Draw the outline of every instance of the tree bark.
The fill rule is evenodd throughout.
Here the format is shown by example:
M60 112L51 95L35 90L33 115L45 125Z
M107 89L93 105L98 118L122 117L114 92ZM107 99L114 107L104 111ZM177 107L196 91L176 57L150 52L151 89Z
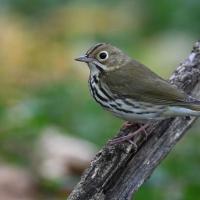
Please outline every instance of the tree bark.
M135 145L125 142L124 144L112 145L108 143L97 154L90 164L89 168L84 173L81 179L68 198L70 200L129 200L132 196L139 188L150 176L154 170L172 149L179 140L186 132L189 129L196 119L195 117L178 117L176 118L170 119L150 124L147 130L147 138L146 140L142 134L138 134L134 139L134 143L137 143L137 150L135 149ZM200 42L196 42L189 56L175 71L172 75L169 81L187 93L197 98L200 96ZM128 134L130 131L134 131L134 127L132 128L122 128L117 135L119 136Z

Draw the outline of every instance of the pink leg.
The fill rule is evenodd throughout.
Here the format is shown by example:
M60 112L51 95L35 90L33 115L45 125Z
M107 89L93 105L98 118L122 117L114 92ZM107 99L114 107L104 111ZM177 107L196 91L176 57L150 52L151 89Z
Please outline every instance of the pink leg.
M145 125L141 125L140 127L142 130L143 135L144 135L146 141L148 135L146 131L146 128L147 128L149 124L148 125L147 123L145 128Z
M123 124L123 128L129 128L133 127L137 125L138 124L133 122L127 121Z
M115 145L113 144L118 144L123 142L125 141L129 141L136 135L142 131L143 133L144 131L146 138L147 136L147 134L145 129L150 125L148 124L146 124L142 126L134 132L129 134L128 135L117 138L114 139L109 142L109 143Z

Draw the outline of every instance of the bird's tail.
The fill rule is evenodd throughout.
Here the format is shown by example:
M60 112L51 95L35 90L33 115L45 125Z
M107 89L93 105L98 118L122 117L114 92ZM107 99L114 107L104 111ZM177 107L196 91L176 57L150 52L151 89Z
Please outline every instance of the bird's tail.
M169 108L167 112L165 112L165 115L174 116L198 116L196 117L200 116L200 107L195 107L197 106L190 108L179 106L173 106L169 107Z
M186 102L187 106L186 104L186 108L190 109L195 112L197 112L198 116L200 114L198 114L200 111L200 100L194 98L190 96L188 96L188 98Z
M186 101L179 105L170 107L168 112L172 114L173 113L174 115L183 116L200 116L200 101L190 96L189 96L187 100L188 101Z

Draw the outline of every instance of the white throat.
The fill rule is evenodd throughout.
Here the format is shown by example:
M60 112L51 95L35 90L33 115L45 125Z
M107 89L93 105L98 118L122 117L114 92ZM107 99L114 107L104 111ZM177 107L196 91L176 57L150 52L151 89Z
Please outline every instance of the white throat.
M90 69L90 74L93 76L98 74L102 72L100 71L106 71L106 66L98 62L94 61L95 62L88 63L88 65Z
M101 72L96 68L95 64L91 63L88 64L90 70L90 74L93 76L98 74Z

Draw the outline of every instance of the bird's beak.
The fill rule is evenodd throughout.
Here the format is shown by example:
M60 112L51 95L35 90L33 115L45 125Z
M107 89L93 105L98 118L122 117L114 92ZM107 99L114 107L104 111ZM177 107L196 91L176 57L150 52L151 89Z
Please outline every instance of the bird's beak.
M82 55L84 56L81 56L77 58L75 58L76 61L88 63L93 61L95 59L87 57L87 55Z

